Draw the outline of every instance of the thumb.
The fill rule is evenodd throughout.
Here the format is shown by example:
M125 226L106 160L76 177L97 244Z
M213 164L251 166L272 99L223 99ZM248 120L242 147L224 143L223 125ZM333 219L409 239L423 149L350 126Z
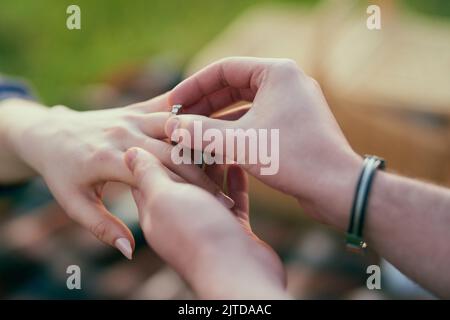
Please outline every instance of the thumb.
M152 203L160 202L165 206L166 202L160 199L162 194L170 194L169 190L173 190L175 183L171 178L163 166L157 158L143 149L134 147L127 150L124 156L126 164L133 175L135 180L135 185L132 189L132 193L138 208L140 223L145 235L152 227L152 223L151 212L160 211L163 207L159 206L158 210L153 207L151 211L148 206Z
M167 187L171 187L174 182L171 178L166 170L159 160L152 154L138 147L132 147L126 151L124 157L126 165L133 174L136 186L140 193L148 195L161 190Z
M208 150L208 145L211 148L213 140L215 147L221 147L221 151L214 148L214 152L236 161L236 156L234 150L235 140L246 134L242 126L243 122L241 120L229 121L197 115L188 114L186 115L179 115L169 118L165 125L165 133L173 143L179 143L183 146L195 150L201 150L207 152L213 150ZM217 143L219 140L224 142L220 145ZM220 139L217 139L218 135Z

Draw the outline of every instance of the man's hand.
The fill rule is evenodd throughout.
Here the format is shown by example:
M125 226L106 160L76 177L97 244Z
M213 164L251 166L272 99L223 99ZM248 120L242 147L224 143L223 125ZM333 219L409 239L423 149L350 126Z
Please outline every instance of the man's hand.
M307 211L321 221L345 228L354 188L361 165L361 159L351 148L341 131L330 110L317 82L302 72L293 61L285 59L228 58L212 64L182 82L171 91L169 98L170 104L182 104L184 112L197 115L180 115L169 119L164 130L170 138L175 128L187 129L193 138L193 122L197 120L202 121L203 130L214 128L222 131L225 140L225 129L279 129L280 136L279 155L280 163L279 172L274 175L260 175L261 164L242 166L249 172L270 186L296 197ZM250 109L240 117L229 117L227 121L210 118L212 114L239 101L253 102ZM225 141L225 144L234 144L236 141ZM226 148L222 152L226 155Z
M194 185L185 183L183 179L167 170L154 156L139 148L132 148L125 154L125 160L131 171L135 181L133 192L138 208L141 225L148 243L178 272L187 280L199 297L208 299L221 298L235 299L242 298L283 298L287 297L284 291L285 275L281 262L273 250L254 235L249 224L248 185L247 178L243 170L237 166L229 166L227 181L229 194L235 203L232 212L209 193ZM216 182L223 180L223 172L219 167L210 172Z
M280 172L273 176L259 176L259 164L244 167L267 184L297 197L307 212L323 222L329 223L344 231L349 221L349 213L362 163L361 158L354 153L338 126L317 83L301 71L292 61L276 59L230 58L212 64L186 80L172 90L169 99L171 103L183 104L185 112L204 115L182 115L171 118L166 124L166 132L169 137L176 126L192 131L193 120L203 120L203 128L215 128L222 130L229 128L280 128ZM448 271L450 266L450 190L379 171L374 178L365 219L364 236L370 246L408 276L438 295L446 298L450 297L450 275ZM206 117L230 104L241 100L253 102L250 110L241 117L231 117L226 121Z

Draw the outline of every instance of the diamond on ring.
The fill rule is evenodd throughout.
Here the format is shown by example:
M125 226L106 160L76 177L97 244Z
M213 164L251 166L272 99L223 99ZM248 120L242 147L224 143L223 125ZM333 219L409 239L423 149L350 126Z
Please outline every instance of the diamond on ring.
M172 106L171 113L173 115L177 115L180 111L182 109L182 105L180 104L176 104Z

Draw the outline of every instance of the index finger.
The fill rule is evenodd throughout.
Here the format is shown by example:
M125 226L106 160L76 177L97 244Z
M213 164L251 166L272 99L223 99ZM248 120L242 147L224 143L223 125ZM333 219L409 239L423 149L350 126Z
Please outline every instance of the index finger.
M184 80L171 91L168 98L170 104L181 104L188 109L201 101L206 99L209 107L213 106L210 111L214 111L238 101L241 96L248 98L252 92L254 97L263 80L264 72L269 65L273 63L274 59L251 58L245 57L234 57L221 60L210 65ZM236 89L244 94L234 94ZM235 90L222 90L227 88L231 88Z
M136 103L127 106L125 107L130 108L142 113L160 112L169 111L170 107L168 101L169 92L166 92L158 96L152 98L148 100Z

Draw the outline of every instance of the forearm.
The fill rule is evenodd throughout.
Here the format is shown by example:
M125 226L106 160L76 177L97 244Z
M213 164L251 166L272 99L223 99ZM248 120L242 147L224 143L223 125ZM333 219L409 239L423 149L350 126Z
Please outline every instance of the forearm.
M410 277L426 288L443 297L450 297L450 190L410 179L382 172L378 172L375 178L370 197L364 232L368 242L377 252Z
M245 299L256 298L265 299L286 298L284 278L280 275L284 274L283 267L278 259L274 259L275 254L268 246L264 245L247 233L231 214L222 207L216 209L222 213L214 212L214 204L206 201L201 208L195 206L196 201L185 202L182 209L176 204L183 200L179 199L168 205L166 201L160 202L164 207L160 215L157 207L151 209L154 215L141 215L141 226L148 242L161 257L165 260L187 281L199 298L206 299ZM204 207L212 209L206 211ZM194 200L195 195L190 193ZM170 217L173 213L177 214Z
M376 171L369 199L364 227L364 238L369 246L407 275L426 288L441 296L450 297L450 238L450 190L415 180L402 177L381 171ZM297 197L304 210L318 220L331 225L343 232L347 231L350 219L350 211L355 193L355 189L362 167L362 160L351 156L352 161L333 161L333 171L328 172L324 169L322 173L309 188L313 190L315 195L312 201L306 201L300 197Z
M198 258L192 260L193 264L186 277L200 298L205 299L290 299L285 289L285 279L280 279L277 275L284 272L282 271L283 265L275 264L269 255L276 254L269 251L267 247L263 246L258 246L252 241L246 241L242 239L228 239L223 244L223 250L220 249L221 245L210 246L205 249L200 250Z
M376 171L369 199L364 227L364 237L369 246L407 275L425 287L442 296L450 297L450 244L450 190L381 171ZM320 217L328 217L324 220L343 232L347 231L350 218L349 216L358 177L361 171L361 163L354 165L342 175L343 170L339 170L336 174L329 174L335 177L328 188L323 187L323 197L315 201L309 211L314 212Z
M0 103L0 184L6 184L19 182L35 175L35 171L24 161L20 154L18 145L20 141L23 130L33 122L42 117L49 109L36 103L19 99L9 99L1 102Z

